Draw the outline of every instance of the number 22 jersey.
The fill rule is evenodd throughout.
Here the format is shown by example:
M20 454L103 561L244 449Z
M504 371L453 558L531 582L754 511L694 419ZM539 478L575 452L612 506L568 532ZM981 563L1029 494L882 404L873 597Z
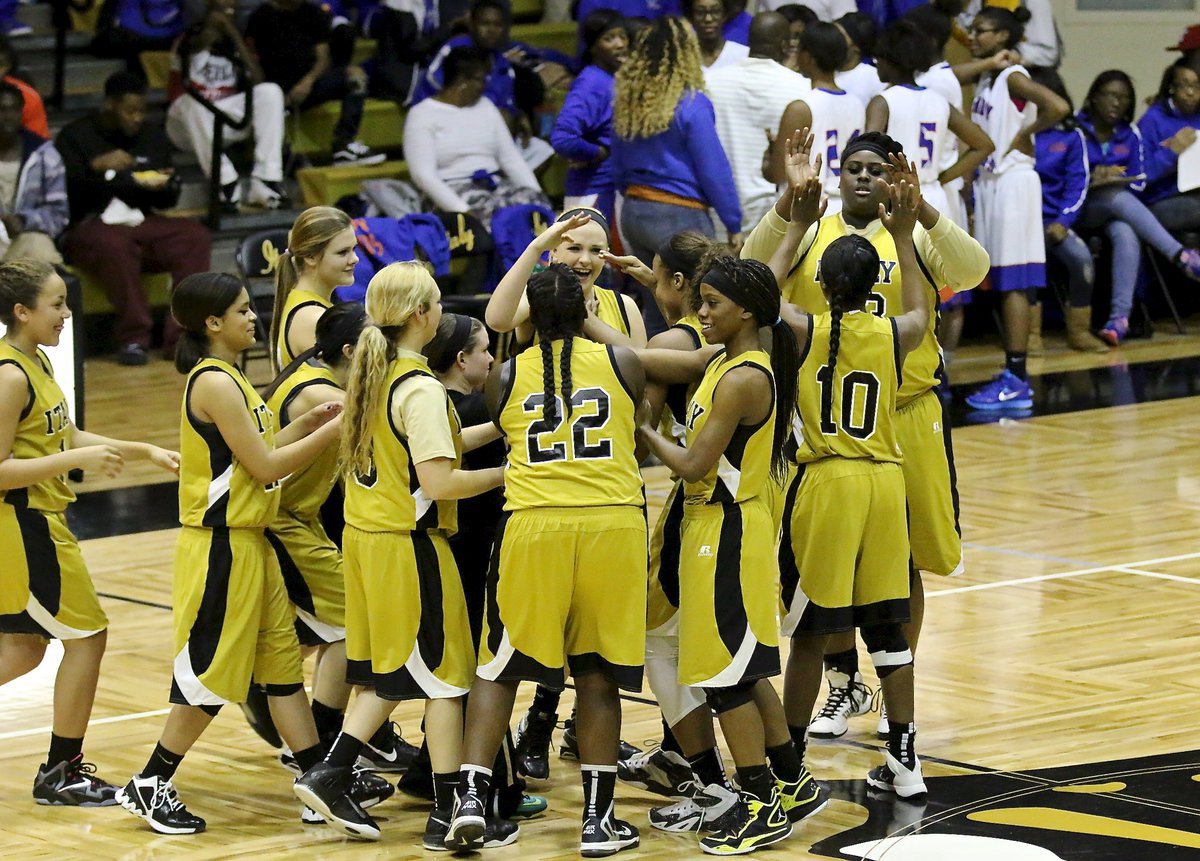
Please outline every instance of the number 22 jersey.
M544 384L541 345L532 346L510 360L509 382L499 402L499 424L506 437L508 460L505 472L506 511L543 507L578 507L644 504L643 485L634 452L636 403L620 371L611 347L574 337L570 357L571 389L571 413L568 417L560 396L562 340L551 342L557 410L551 422L543 419Z

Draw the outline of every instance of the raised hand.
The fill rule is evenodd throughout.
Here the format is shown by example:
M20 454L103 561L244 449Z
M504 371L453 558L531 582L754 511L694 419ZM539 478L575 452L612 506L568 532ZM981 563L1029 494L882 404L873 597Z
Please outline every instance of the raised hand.
M917 172L917 165L905 156L890 153L888 157L889 162L894 169L889 183L895 187L902 181L919 188L920 182Z
M533 240L533 246L540 252L550 251L559 245L563 237L568 231L576 229L590 222L592 217L584 213L576 213L569 218L554 222Z
M808 128L792 132L785 145L785 174L789 187L795 190L804 186L810 178L819 177L822 163L822 158L819 152L814 161L810 159L814 139Z
M794 191L791 214L791 224L805 229L819 220L826 210L827 200L823 200L822 185L818 177L812 176L799 188Z
M890 210L883 202L879 206L879 217L884 226L895 239L910 238L917 222L917 216L921 208L922 202L919 185L910 183L902 179L898 184L889 185Z
M605 262L619 271L633 278L645 287L654 288L655 278L652 270L643 263L640 259L633 255L619 256L605 250L601 255Z

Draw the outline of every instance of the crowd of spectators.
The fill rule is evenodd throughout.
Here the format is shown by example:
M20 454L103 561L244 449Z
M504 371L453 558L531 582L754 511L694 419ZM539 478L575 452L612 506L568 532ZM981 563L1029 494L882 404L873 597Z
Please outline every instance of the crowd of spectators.
M288 207L287 117L332 101L336 118L327 160L338 166L405 158L416 211L471 215L486 230L495 212L512 206L551 208L542 180L551 153L565 164L563 207L594 207L619 228L620 246L649 264L658 245L673 234L688 229L737 245L774 201L782 174L783 142L794 128L812 128L827 191L837 189L840 148L865 129L898 131L888 117L903 112L905 91L932 91L948 103L948 138L922 183L953 220L969 226L977 198L971 183L977 166L991 170L988 139L963 102L959 83L988 82L1010 67L1010 92L1049 93L1044 106L1073 103L1056 70L1064 51L1048 0L797 0L760 0L750 12L741 0L579 0L572 8L579 27L579 54L572 56L514 41L508 0L260 0L106 0L89 50L128 61L129 71L109 78L100 108L64 127L52 142L44 106L9 39L0 35L0 242L5 254L69 262L99 279L116 309L120 361L140 365L150 350L151 317L140 276L162 270L177 278L208 268L210 238L195 221L167 216L181 192L169 146L192 154L207 177L216 172L225 209ZM1040 181L1045 255L1069 294L1069 345L1079 350L1102 350L1127 338L1146 247L1199 280L1200 191L1177 185L1177 164L1200 129L1200 27L1189 29L1144 111L1128 76L1114 69L1099 73L1076 112L1043 111L1027 155ZM359 141L367 97L393 100L404 109L404 152L376 152ZM149 120L138 54L146 50L172 53L166 121ZM225 140L253 139L253 159L243 173L228 155L212 165L213 114L201 99L246 128L225 127ZM1096 277L1093 255L1100 245L1111 247L1111 308L1106 324L1089 328ZM1014 22L995 47L975 52L972 40L991 43L980 20ZM952 351L963 312L947 306L942 341ZM973 48L973 59L947 63L942 50L954 38ZM7 6L0 8L0 31L16 37L27 32ZM357 64L353 47L360 36L375 40L375 55ZM1039 348L1040 305L1032 304L1030 352ZM987 7L1018 8L1019 15L989 19ZM169 320L163 346L174 339Z

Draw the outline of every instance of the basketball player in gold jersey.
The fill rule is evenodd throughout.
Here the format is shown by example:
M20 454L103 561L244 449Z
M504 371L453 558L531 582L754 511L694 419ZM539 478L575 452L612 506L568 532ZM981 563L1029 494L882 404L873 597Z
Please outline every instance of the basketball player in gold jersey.
M859 234L872 243L880 258L880 271L866 309L880 317L898 315L902 306L902 283L893 239L878 219L879 205L888 201L889 185L902 179L915 184L915 173L893 139L876 131L856 137L842 152L840 187L843 209L801 230L790 219L792 195L819 171L809 160L811 141L806 130L794 134L788 145L788 189L750 234L741 255L766 262L786 243L782 264L775 268L786 300L814 314L828 309L819 276L822 254L837 237ZM945 376L936 334L936 313L932 313L926 338L905 364L904 377L898 396L897 434L902 451L912 557L912 621L905 633L915 650L925 607L919 571L951 576L962 571L962 550L949 423L935 389ZM913 238L927 302L936 309L937 290L947 287L957 291L974 288L988 272L988 257L983 247L949 219L922 201ZM834 738L847 732L847 718L870 709L870 694L862 683L852 631L832 637L826 666L831 696L814 721L813 736Z
M779 555L783 599L787 607L781 633L793 637L783 696L789 721L800 731L799 747L820 687L822 657L829 634L859 628L881 681L890 724L885 764L868 775L870 785L910 798L926 793L914 742L912 655L900 624L908 618L909 575L904 478L895 420L904 359L921 347L932 316L911 237L920 205L919 185L902 180L890 188L890 207L879 206L879 218L894 243L903 286L900 316L878 317L866 310L879 272L879 254L863 236L843 236L832 242L821 257L821 282L830 311L809 315L788 304L781 310L803 344L798 384L798 420L789 449L800 470L788 491ZM796 195L790 217L801 225L816 222L820 211L820 182L812 177Z
M506 515L496 537L476 682L469 697L464 757L454 817L445 845L456 850L478 847L482 835L492 763L510 717L519 681L532 681L559 690L569 669L577 691L579 752L585 801L579 852L588 858L608 855L639 844L638 829L616 817L613 808L621 717L619 691L641 689L644 654L646 583L646 533L643 486L635 454L635 413L643 395L644 378L640 363L629 349L604 346L580 337L586 313L584 293L576 273L562 264L554 264L530 278L525 290L537 344L493 369L484 393L493 419L505 435L509 455L505 473Z

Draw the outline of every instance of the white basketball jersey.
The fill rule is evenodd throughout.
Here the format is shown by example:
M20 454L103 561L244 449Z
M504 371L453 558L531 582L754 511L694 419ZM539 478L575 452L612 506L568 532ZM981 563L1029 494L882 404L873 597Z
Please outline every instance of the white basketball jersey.
M942 95L954 107L961 111L963 107L963 98L961 85L948 62L943 61L935 64L925 71L916 76L916 83Z
M841 152L852 138L862 133L865 126L865 109L862 102L855 96L847 92L815 89L803 99L811 109L814 152L822 154L822 185L828 200L827 215L840 211L842 204L840 193Z
M887 133L902 146L906 155L917 164L918 174L922 187L938 185L937 177L941 171L948 151L953 151L954 136L949 130L950 103L941 95L927 88L896 85L887 88L882 94L888 106L889 114Z
M995 151L980 168L980 174L1001 174L1013 168L1033 169L1033 159L1029 156L1009 149L1018 132L1036 122L1037 106L1032 102L1027 102L1022 106L1018 106L1010 95L1008 81L1013 73L1028 74L1021 65L1014 65L1002 70L993 77L986 76L978 82L972 106L972 119L988 134L995 146Z

